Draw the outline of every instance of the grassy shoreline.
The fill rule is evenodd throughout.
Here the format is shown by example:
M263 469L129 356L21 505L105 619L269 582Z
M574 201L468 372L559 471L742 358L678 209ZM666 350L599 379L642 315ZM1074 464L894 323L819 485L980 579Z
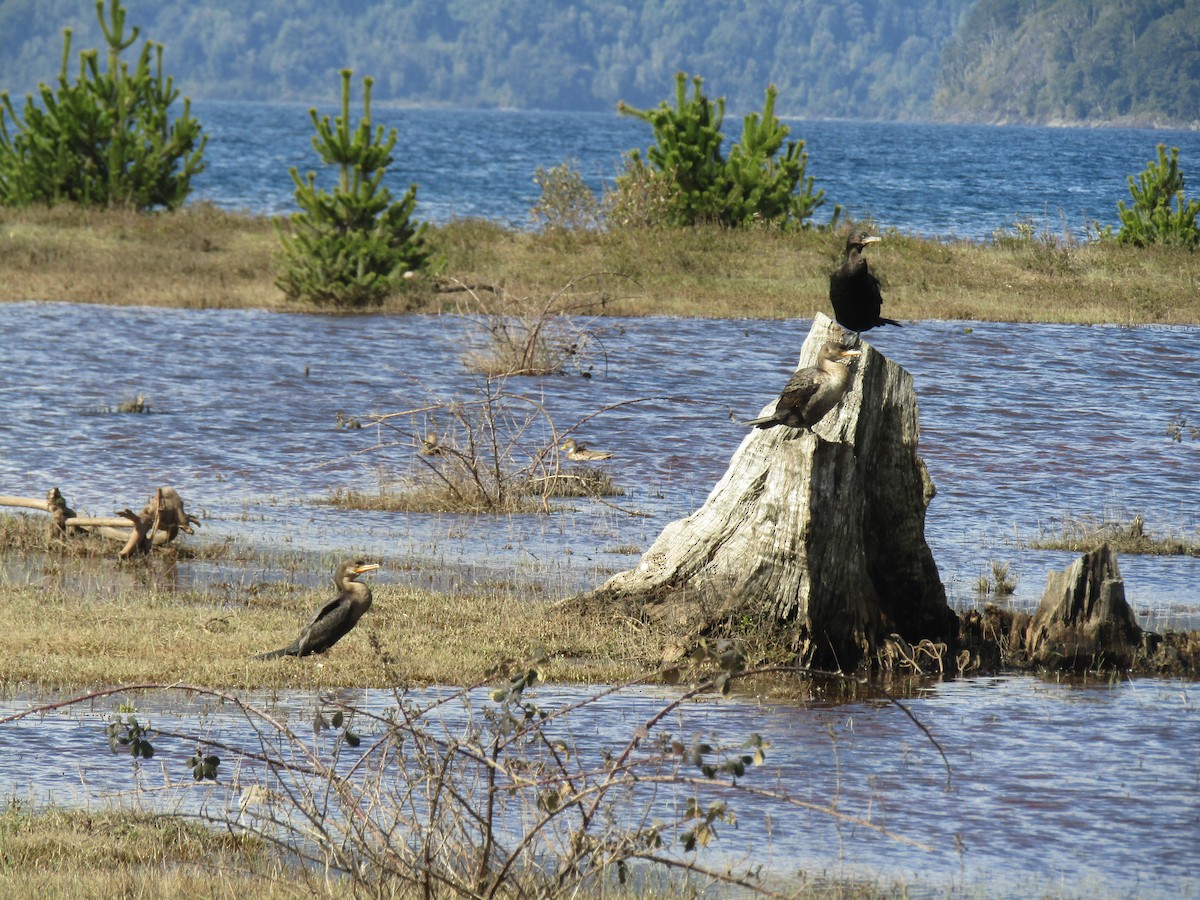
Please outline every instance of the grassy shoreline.
M828 274L840 258L840 238L820 230L789 234L770 229L620 230L602 233L527 233L476 220L462 220L431 229L431 239L448 261L440 285L498 286L510 299L551 297L572 282L599 273L621 273L596 311L608 315L738 318L805 318L827 307ZM273 282L279 243L273 219L196 204L176 213L149 214L61 207L0 211L0 302L57 301L192 308L252 308L292 312L312 310L289 304ZM871 252L872 267L883 283L886 314L895 318L1097 324L1200 324L1200 253L1169 247L1136 248L1111 241L1081 241L1074 236L1015 228L986 243L931 240L890 232ZM471 293L439 290L428 282L372 311L394 314L470 311Z
M437 593L375 582L373 606L357 627L326 655L258 661L254 655L288 644L312 614L332 596L332 588L307 588L284 582L232 596L221 590L166 590L136 586L98 598L47 578L42 584L9 585L0 608L0 684L6 692L71 692L101 685L140 683L191 683L231 689L324 689L434 684L459 685L482 681L504 660L525 660L546 651L545 679L561 683L618 683L656 667L669 636L624 617L583 616L549 598L494 591L474 595Z

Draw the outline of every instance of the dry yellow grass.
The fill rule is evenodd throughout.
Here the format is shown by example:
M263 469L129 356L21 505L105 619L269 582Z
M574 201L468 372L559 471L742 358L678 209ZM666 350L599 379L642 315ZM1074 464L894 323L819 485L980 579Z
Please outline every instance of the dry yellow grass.
M144 214L119 210L91 210L68 206L0 211L0 300L53 300L125 305L208 307L276 307L283 296L273 284L272 255L277 242L270 222L266 218L226 213L203 203L176 213Z
M170 898L260 896L295 896L299 882L308 894L333 895L336 884L322 881L319 874L286 869L264 841L189 824L179 818L126 812L52 809L33 815L11 805L0 813L0 897L145 897Z
M491 223L467 220L432 229L432 239L448 261L443 283L502 286L510 298L546 297L590 273L622 273L626 278L608 280L605 314L772 318L806 317L827 308L828 272L838 263L842 238L819 230L789 234L770 229L619 230L608 233L534 234L510 231ZM278 240L271 220L200 204L178 213L145 215L73 208L0 210L0 301L41 300L194 307L247 307L292 309L274 283ZM1134 248L1109 241L1077 242L1072 235L1015 234L987 243L931 241L892 233L868 255L884 286L885 314L899 319L970 319L1023 322L1200 324L1200 253L1169 247ZM383 312L438 311L469 306L468 294L437 292L426 286L386 304Z
M385 687L415 683L467 684L479 680L505 659L524 660L543 650L550 654L545 676L556 681L610 682L631 677L657 665L666 637L626 618L583 617L548 600L494 592L474 596L436 594L387 585L374 585L374 605L357 627L326 655L259 661L252 656L288 644L330 594L331 588L312 590L283 584L236 599L245 603L234 606L216 594L129 589L108 600L33 584L7 587L0 608L0 685L71 689L121 683L192 683L225 688L378 686Z

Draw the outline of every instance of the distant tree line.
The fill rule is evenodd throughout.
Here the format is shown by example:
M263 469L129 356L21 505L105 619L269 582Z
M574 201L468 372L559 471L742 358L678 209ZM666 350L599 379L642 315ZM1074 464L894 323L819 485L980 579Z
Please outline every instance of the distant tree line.
M917 119L928 117L940 53L972 6L973 0L843 0L758 0L754 2L641 0L258 0L254 3L130 0L129 15L164 45L180 88L194 99L234 99L330 101L342 67L375 74L375 102L484 107L613 110L620 99L640 108L658 103L678 70L701 74L713 96L724 96L733 114L760 107L765 85L777 85L779 115L849 118ZM57 73L63 27L74 28L77 46L97 44L94 0L5 0L0 5L0 88L22 95Z
M1200 0L979 0L956 36L944 50L933 107L936 118L980 122L1075 123L1097 121L1145 124L1200 122Z
M1138 121L1176 123L1200 120L1200 0L770 0L571 0L257 0L253 3L131 0L129 15L164 44L180 89L195 99L334 101L341 68L374 73L376 102L475 107L613 110L619 100L641 108L656 104L678 70L702 75L713 96L723 96L734 115L759 107L764 85L776 85L778 115L820 118L1042 122ZM21 96L58 73L63 27L74 28L77 47L100 43L93 0L3 0L0 4L0 89Z

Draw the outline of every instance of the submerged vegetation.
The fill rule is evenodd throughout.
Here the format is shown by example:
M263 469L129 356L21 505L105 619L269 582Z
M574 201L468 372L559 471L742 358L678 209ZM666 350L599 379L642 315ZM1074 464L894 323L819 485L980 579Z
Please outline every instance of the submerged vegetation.
M1123 554L1200 556L1200 530L1190 536L1182 533L1153 535L1147 531L1144 517L1139 514L1127 520L1097 517L1064 517L1056 530L1044 529L1028 543L1031 548L1043 550L1066 550L1074 552L1087 551L1106 542L1116 551Z

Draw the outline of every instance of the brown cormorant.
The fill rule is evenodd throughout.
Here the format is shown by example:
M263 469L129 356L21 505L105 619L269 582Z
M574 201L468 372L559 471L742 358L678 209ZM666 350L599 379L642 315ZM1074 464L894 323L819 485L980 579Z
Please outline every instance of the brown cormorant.
M882 299L877 278L869 272L867 261L862 255L863 248L870 243L878 242L882 239L859 230L852 230L847 237L844 263L830 275L830 289L829 294L836 321L849 331L861 332L883 325L902 325L898 321L881 316Z
M560 447L565 453L568 459L574 461L592 461L610 459L614 455L610 452L592 450L583 445L578 443L572 438L567 438Z
M846 350L840 342L828 341L819 349L816 366L802 369L794 373L785 386L772 413L743 423L760 428L767 428L779 425L809 430L837 405L851 384L850 359L861 354L861 350Z
M323 606L304 627L296 640L284 648L258 655L255 659L270 659L282 656L306 656L310 654L323 654L351 630L372 605L372 594L367 586L355 580L360 574L381 568L378 564L368 564L356 559L340 564L334 578L339 594Z

